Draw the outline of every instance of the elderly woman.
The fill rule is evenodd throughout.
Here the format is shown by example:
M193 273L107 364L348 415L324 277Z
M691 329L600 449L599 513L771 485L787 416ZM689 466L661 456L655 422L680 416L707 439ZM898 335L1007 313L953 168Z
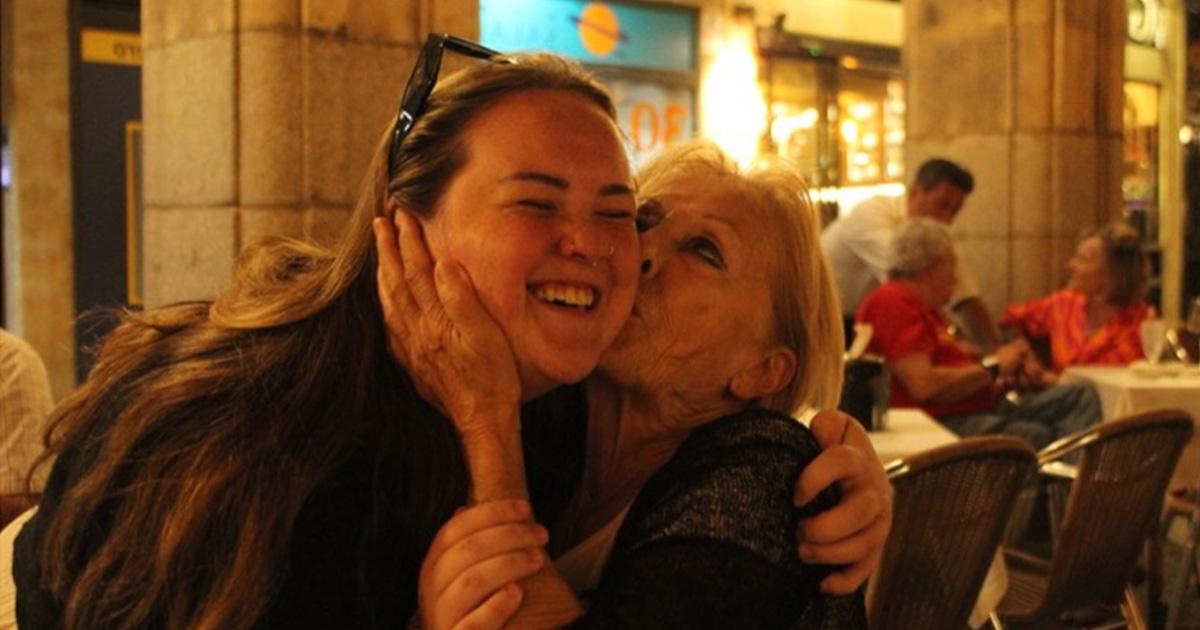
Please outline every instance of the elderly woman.
M579 393L577 413L586 414L586 429L559 441L561 467L581 461L568 501L551 520L550 550L567 550L554 565L590 605L577 624L586 627L751 627L864 628L861 596L822 595L819 582L832 571L795 554L793 536L797 515L792 503L792 480L820 450L816 439L788 414L835 400L839 391L841 338L835 294L817 243L818 225L796 176L778 168L743 174L718 149L701 143L670 149L641 174L642 277L632 317ZM423 594L426 628L452 627L467 616L484 627L505 620L488 608L490 592L521 575L496 569L502 555L526 552L527 546L500 534L513 521L482 507L459 514L441 531L427 558ZM526 603L535 607L574 606L560 594L526 587ZM536 431L568 425L567 419L550 417L527 428ZM825 493L807 507L806 515L829 507L836 498Z
M1018 405L1001 405L1001 393L1017 382L1030 380L1024 375L1030 350L1022 339L1005 345L981 360L972 357L950 333L939 312L949 299L954 287L955 255L949 230L945 225L926 219L909 219L892 240L890 280L866 298L857 313L857 321L874 326L870 349L885 358L892 380L891 406L898 407L919 407L959 435L1007 433L1023 437L1039 448L1055 439L1088 426L1100 418L1100 407L1093 389L1083 384L1062 385L1024 393Z
M483 475L492 470L511 471L509 455L522 453L520 438L495 430L516 425L516 402L533 400L587 375L624 325L634 300L639 259L631 175L610 98L588 74L561 59L537 55L475 64L432 88L444 49L484 56L493 53L454 39L434 35L427 43L405 94L398 125L381 140L345 235L332 252L292 240L261 243L238 260L234 284L214 301L180 304L126 317L103 344L90 378L56 410L55 461L41 504L17 539L13 566L21 628L216 628L401 627L416 610L418 571L435 532L467 500L507 497L512 478ZM450 307L462 307L467 285L502 341L468 346L508 368L438 398L420 359L405 352L405 335L382 316L372 218L397 215L421 217ZM877 488L869 470L833 463L823 478L842 475ZM480 416L496 397L511 403L512 416ZM852 514L830 528L860 542ZM555 478L536 474L531 486L537 499ZM530 447L531 462L545 454Z
M1100 230L1092 231L1081 240L1068 263L1070 274L1067 287L1045 297L1007 307L1000 325L1015 328L1027 338L1048 341L1052 370L1060 371L1071 365L1092 364L1126 364L1143 357L1140 341L1140 324L1149 316L1150 310L1145 301L1148 278L1148 264L1137 233L1126 224L1115 224Z

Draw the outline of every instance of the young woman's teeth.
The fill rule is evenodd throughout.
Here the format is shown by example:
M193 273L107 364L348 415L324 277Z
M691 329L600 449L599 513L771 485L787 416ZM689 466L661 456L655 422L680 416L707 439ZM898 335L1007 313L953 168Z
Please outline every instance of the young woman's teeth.
M592 307L595 299L595 292L590 288L559 285L542 285L536 288L535 294L538 299L549 303L587 309Z

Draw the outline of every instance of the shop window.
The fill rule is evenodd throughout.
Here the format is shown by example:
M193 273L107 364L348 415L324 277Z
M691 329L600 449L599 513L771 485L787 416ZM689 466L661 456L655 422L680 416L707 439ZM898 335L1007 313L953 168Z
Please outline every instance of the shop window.
M1159 87L1153 84L1128 80L1124 85L1122 194L1124 202L1124 215L1142 234L1146 240L1157 240L1158 162Z
M766 150L793 162L807 179L824 221L832 220L866 198L881 194L894 195L903 193L904 164L903 159L905 109L903 85L896 73L877 65L864 69L855 57L811 57L777 54L766 57L763 88L768 101L769 129Z

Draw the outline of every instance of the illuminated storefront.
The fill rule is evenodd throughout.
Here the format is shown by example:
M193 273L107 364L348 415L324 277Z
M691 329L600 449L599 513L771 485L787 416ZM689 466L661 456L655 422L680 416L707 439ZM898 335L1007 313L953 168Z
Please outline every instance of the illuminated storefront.
M760 31L759 40L762 53L762 87L768 103L768 135L763 150L785 158L797 165L812 185L814 198L821 206L824 220L829 221L871 195L903 193L904 181L904 97L898 50L817 39L767 28Z
M1127 40L1124 57L1124 82L1122 184L1123 214L1143 235L1152 266L1151 300L1160 304L1163 313L1170 318L1180 313L1191 291L1184 288L1184 266L1195 263L1186 247L1183 228L1187 221L1188 208L1182 193L1185 175L1182 150L1187 144L1179 134L1184 125L1186 19L1183 8L1157 0L1129 0L1128 5Z
M548 51L583 61L601 80L613 95L621 128L626 133L638 165L671 143L694 136L696 128L696 98L698 82L697 42L698 22L697 10L679 6L572 0L480 0L480 31L482 44L503 51Z

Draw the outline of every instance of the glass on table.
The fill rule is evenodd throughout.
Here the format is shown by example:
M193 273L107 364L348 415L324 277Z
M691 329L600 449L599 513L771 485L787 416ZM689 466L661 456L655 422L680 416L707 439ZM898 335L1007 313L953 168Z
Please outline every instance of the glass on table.
M1163 352L1166 341L1166 329L1164 321L1156 318L1144 320L1140 326L1140 340L1142 349L1147 361L1151 365L1156 365L1159 361Z

